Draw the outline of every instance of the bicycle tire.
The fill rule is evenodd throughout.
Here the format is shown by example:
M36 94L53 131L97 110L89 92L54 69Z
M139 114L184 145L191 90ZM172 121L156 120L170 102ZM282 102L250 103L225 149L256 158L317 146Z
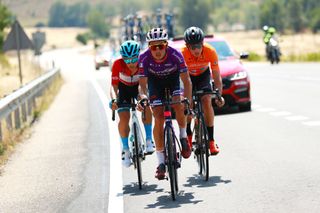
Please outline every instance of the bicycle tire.
M203 154L203 164L205 180L208 181L209 179L209 155L210 157L209 150L209 142L208 133L203 116L203 114L200 119L202 124L201 127L202 125L202 145L204 153Z
M203 116L200 116L198 119L198 123L196 127L197 135L196 141L198 152L196 156L197 161L199 170L198 173L200 175L204 176L205 180L208 181L209 177L209 146L208 135L206 127Z
M177 174L175 162L175 154L173 149L173 145L174 141L173 134L171 129L167 128L165 132L166 149L168 158L167 164L169 175L170 182L171 194L172 200L176 200L177 188L177 178L176 174Z
M202 144L201 139L202 136L201 129L202 131L201 126L198 122L195 127L195 133L196 145L195 154L198 166L198 174L201 175L202 175L203 171L203 163L204 165L203 158L204 160L202 153L201 154L202 147L201 149Z
M141 160L140 154L139 152L140 148L138 140L139 140L137 128L137 124L135 123L133 123L134 142L135 149L134 154L134 160L137 171L138 181L139 188L141 191L142 187L142 175Z

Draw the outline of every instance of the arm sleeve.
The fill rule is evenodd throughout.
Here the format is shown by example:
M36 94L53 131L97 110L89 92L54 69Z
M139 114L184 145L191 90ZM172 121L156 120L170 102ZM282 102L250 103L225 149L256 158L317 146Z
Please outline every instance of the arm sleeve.
M113 65L112 68L112 75L111 84L114 85L118 85L119 81L119 74L121 67L120 61L118 60L116 60Z
M176 50L173 54L173 55L176 59L177 64L178 68L178 71L181 73L187 72L187 68L186 63L183 57L183 56L180 51Z
M139 77L148 77L148 70L147 65L148 63L146 62L147 60L146 56L142 56L144 57L139 57L139 62L138 60L139 68Z

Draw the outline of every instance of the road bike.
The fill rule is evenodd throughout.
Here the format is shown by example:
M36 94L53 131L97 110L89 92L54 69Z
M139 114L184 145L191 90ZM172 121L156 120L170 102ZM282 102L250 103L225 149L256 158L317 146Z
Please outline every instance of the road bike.
M145 158L146 155L151 154L146 152L146 141L144 137L143 136L142 129L140 125L136 109L136 105L137 105L136 101L133 97L130 104L118 104L118 108L126 107L130 109L131 113L131 121L130 126L131 126L130 130L131 134L128 135L130 135L129 146L130 157L133 163L134 167L137 171L139 189L141 190L142 188L142 173L141 162L146 159ZM112 114L112 119L114 122L115 118L115 112L113 109ZM144 110L142 113L142 119L144 119Z
M206 127L204 116L204 114L202 110L202 106L201 99L204 95L212 95L212 98L216 98L221 99L221 96L218 89L209 92L201 90L195 91L193 93L193 97L194 121L194 126L193 130L195 137L195 141L193 144L194 148L193 146L194 155L197 161L198 165L198 174L204 176L204 177L207 182L209 178L209 142L208 131Z
M165 97L162 103L154 104L152 106L164 106L164 116L165 120L164 133L164 148L165 146L164 153L165 159L166 171L169 176L171 192L171 196L173 200L175 200L179 190L178 183L178 176L177 169L181 167L181 146L180 142L176 136L174 130L172 122L171 105L184 103L187 107L185 114L189 114L189 103L187 99L176 101L171 101L170 91L167 89L165 89ZM168 175L166 177L168 180Z

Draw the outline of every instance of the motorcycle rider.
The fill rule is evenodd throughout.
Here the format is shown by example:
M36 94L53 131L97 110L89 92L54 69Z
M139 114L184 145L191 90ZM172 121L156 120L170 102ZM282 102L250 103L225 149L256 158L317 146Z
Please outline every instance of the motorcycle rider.
M276 35L276 29L274 27L270 27L266 25L262 28L264 32L263 40L266 45L266 54L268 61L270 58L270 46L269 44L271 39L275 39L273 40L278 41L278 39ZM280 49L279 51L279 56L280 54Z

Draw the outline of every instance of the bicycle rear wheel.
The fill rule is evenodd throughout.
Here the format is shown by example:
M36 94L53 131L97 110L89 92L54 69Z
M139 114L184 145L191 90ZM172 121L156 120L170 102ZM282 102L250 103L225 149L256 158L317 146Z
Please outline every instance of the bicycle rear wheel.
M142 187L142 175L141 162L142 160L140 154L140 150L139 141L137 125L136 123L133 123L134 141L134 159L133 159L137 170L138 182L139 188L141 191Z
M173 138L173 133L172 129L168 128L167 128L165 132L165 139L167 158L168 156L167 163L168 169L170 182L171 194L173 201L174 199L175 201L178 190L177 170L176 160L176 154L175 152L173 143L175 143L174 136Z

